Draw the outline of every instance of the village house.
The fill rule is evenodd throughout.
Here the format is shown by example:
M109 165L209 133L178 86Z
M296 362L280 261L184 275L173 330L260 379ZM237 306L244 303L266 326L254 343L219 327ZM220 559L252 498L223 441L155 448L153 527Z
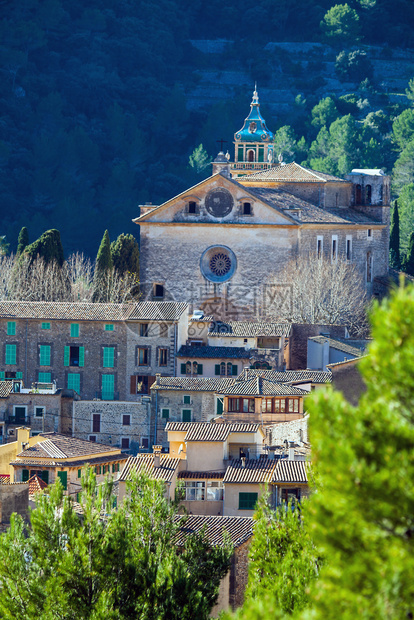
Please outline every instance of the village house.
M307 359L307 367L310 369L327 371L330 365L340 362L357 359L364 355L364 353L370 341L365 339L340 339L322 335L308 338Z
M94 467L98 482L103 482L105 474L110 474L117 478L127 459L120 449L79 439L73 438L55 433L42 433L33 438L37 442L23 448L10 463L13 470L13 480L19 482L28 481L32 476L37 475L48 484L52 484L59 478L66 494L74 496L81 491L81 475L87 465ZM8 446L0 446L0 451Z
M174 376L176 372L176 352L187 339L188 319L187 304L171 302L142 302L126 304L116 304L49 302L22 302L2 301L0 305L0 336L3 343L3 351L0 363L0 379L22 379L25 386L54 383L61 388L73 390L83 399L137 401L144 395L148 395L150 386L157 372Z

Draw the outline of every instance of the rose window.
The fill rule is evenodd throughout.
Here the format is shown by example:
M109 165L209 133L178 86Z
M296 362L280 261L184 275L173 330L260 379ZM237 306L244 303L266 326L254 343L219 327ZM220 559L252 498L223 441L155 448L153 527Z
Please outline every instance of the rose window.
M231 262L230 257L223 253L218 253L211 258L210 263L210 268L213 273L218 276L222 276L226 274L230 271L231 266Z

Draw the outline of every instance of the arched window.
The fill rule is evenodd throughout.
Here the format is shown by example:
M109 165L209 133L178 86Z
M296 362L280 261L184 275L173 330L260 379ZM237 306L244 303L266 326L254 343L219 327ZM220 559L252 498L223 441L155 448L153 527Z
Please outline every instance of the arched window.
M247 156L248 162L254 162L255 160L255 152L252 150L250 150L247 152Z
M220 365L220 374L221 376L225 376L226 374L226 366L225 362L222 362Z
M356 205L360 205L362 201L362 196L361 185L359 184L356 185L355 194L355 201Z
M190 361L189 360L186 364L186 375L191 375L192 366Z
M230 362L228 363L227 364L227 376L232 376L232 363Z
M195 360L193 363L193 374L196 375L198 374L198 364Z
M365 190L365 203L367 204L371 204L371 201L372 189L371 185L366 185Z

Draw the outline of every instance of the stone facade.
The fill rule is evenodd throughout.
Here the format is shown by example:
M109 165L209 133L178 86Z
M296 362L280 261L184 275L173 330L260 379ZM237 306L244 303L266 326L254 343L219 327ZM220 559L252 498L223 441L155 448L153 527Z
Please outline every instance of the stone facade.
M308 425L309 415L305 415L302 419L295 420L274 425L273 424L270 430L270 446L276 446L283 445L285 441L298 443L303 442L308 443Z
M332 338L345 338L347 333L345 326L335 325L321 325L299 324L292 324L291 333L289 340L288 350L287 369L294 370L307 368L307 342L309 337L329 334Z
M28 515L29 499L29 482L23 483L0 484L0 524L9 524L11 515L13 513L17 513L26 519Z
M189 421L194 422L208 422L217 415L217 401L221 398L212 391L193 391L173 390L170 389L166 390L156 390L152 397L152 406L157 413L157 432L156 443L161 443L164 447L168 445L167 433L165 431L165 426L168 421L175 422Z
M130 450L134 454L141 450L147 451L151 448L150 437L153 433L150 428L151 417L150 412L150 403L135 402L79 401L73 403L73 418L72 435L77 438L87 440L94 436L96 442ZM99 427L99 431L93 429Z

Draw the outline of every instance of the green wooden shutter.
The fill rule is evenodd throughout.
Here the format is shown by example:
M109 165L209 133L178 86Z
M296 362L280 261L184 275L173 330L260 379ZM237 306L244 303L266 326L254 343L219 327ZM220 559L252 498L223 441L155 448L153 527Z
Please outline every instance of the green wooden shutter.
M84 367L84 347L79 347L79 365L80 367Z
M68 389L72 389L79 393L80 391L80 375L78 374L72 373L68 373L67 386Z
M0 374L0 380L4 380L5 378L5 371L1 371Z
M77 472L77 477L80 478L81 478L82 472L81 468L80 470L79 468Z
M39 364L42 366L50 366L51 358L51 347L48 345L40 345Z
M25 469L23 469L22 472L22 481L25 482L29 480L29 470Z
M16 372L16 379L22 379L23 377L23 373L21 372Z
M16 323L13 321L7 323L7 335L16 335Z
M197 374L199 375L203 375L203 366L202 364L198 364L198 369Z
M14 365L16 364L16 360L17 354L16 356L17 349L16 345L10 344L6 344L5 349L5 364L8 365Z
M102 375L102 399L105 400L113 400L114 398L114 375Z
M111 368L114 367L114 347L104 347L103 350L103 367Z
M218 398L216 402L217 402L216 410L216 414L219 415L221 415L223 412L223 402L222 400Z
M238 369L237 365L232 365L232 374L233 376L237 376L238 374Z
M183 422L191 422L191 410L183 409L182 414L182 418Z
M58 477L60 480L62 484L64 490L67 490L67 471L59 471L61 472L57 472Z
M162 409L162 418L165 419L169 419L169 415L170 411L169 409Z
M181 374L186 374L186 365L185 363L181 363Z
M219 377L220 373L220 364L216 364L215 367L215 375L218 375Z
M64 349L64 366L69 366L70 360L70 348L69 346L65 346Z
M45 470L44 469L41 473L41 478L47 485L49 482L49 471Z
M75 323L72 323L70 327L70 333L71 337L79 337L79 324Z

